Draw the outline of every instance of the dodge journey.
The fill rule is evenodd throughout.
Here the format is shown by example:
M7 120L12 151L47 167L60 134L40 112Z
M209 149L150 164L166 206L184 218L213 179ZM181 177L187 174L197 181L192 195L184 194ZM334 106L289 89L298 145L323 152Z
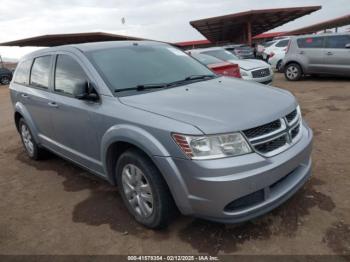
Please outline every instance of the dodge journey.
M28 156L34 160L42 158L48 150L76 164L118 186L119 192L130 214L140 223L150 228L164 228L178 209L182 214L225 223L237 223L263 214L278 206L294 194L304 184L311 174L311 158L312 131L302 118L301 110L294 96L288 91L252 82L217 75L193 58L180 50L164 43L148 41L112 41L62 46L39 50L22 58L15 72L10 88L14 111L14 120Z

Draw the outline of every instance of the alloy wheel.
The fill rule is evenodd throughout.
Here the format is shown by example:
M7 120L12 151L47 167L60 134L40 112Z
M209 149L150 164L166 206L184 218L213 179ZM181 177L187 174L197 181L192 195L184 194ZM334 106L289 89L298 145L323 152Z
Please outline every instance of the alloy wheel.
M23 124L21 127L21 134L23 141L24 144L26 149L30 155L33 155L34 153L34 144L32 138L32 137L29 130L27 126Z
M289 79L293 79L292 80L297 78L299 73L299 71L297 67L293 65L291 66L289 66L286 71L286 74Z
M141 217L146 218L152 215L153 211L154 198L152 192L151 187L147 179L142 171L136 165L132 164L127 164L122 171L122 184L125 195L130 205L135 212Z

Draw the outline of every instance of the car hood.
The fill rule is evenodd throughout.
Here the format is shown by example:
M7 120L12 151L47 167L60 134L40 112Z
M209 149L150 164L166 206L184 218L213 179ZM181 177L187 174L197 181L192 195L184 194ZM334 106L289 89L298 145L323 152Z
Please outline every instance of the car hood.
M129 106L144 110L193 125L206 134L212 134L230 132L243 130L261 125L275 120L284 116L294 110L297 105L296 99L287 91L247 81L224 77L220 77L212 80L196 82L188 85L122 97L119 98L121 102Z
M270 66L265 62L261 60L255 59L240 59L238 60L230 60L229 62L238 64L240 67L241 68L247 71L248 71L259 68L265 68Z

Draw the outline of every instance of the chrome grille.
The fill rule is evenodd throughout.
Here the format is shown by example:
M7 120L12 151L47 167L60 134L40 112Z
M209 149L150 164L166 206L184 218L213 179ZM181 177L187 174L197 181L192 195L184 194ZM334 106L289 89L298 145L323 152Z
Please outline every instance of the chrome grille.
M254 146L257 151L264 154L264 153L268 153L272 151L276 150L287 144L288 138L286 134L285 134L266 142L262 142L261 144L257 144Z
M249 138L249 139L257 137L268 134L277 130L280 128L281 128L281 122L280 120L276 120L274 121L264 125L249 129L243 131L247 138Z
M300 124L297 124L292 130L291 128L290 135L291 133L291 138L293 139L297 137L300 131Z
M252 71L252 74L253 78L260 78L265 77L270 75L270 69L268 68L264 68L266 69L261 69Z
M286 115L286 120L287 118L288 123L293 122L293 121L296 117L298 113L296 108L295 110L294 110L290 113Z
M297 141L301 134L301 117L300 110L296 109L295 110L283 117L269 123L245 130L243 132L252 147L256 152L265 156L270 157L279 153L285 150Z

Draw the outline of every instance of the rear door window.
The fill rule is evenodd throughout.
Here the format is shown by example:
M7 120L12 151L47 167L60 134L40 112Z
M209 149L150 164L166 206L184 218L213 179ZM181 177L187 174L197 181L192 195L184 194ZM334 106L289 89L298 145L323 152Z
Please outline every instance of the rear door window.
M350 35L337 35L335 36L330 36L326 37L326 48L330 48L345 49L347 44L350 44Z
M35 59L31 70L30 83L31 86L41 88L48 89L49 85L50 72L51 66L51 56L44 56L36 58Z
M32 60L28 60L21 62L18 66L15 73L14 82L19 84L28 85L29 83L29 78L30 68L32 64Z
M54 86L55 91L64 94L74 96L76 93L79 86L85 85L88 79L84 71L80 65L75 59L68 55L61 54L57 57L55 73L55 88Z
M309 37L305 38L301 38L297 40L298 47L301 48L323 48L324 46L324 37Z

